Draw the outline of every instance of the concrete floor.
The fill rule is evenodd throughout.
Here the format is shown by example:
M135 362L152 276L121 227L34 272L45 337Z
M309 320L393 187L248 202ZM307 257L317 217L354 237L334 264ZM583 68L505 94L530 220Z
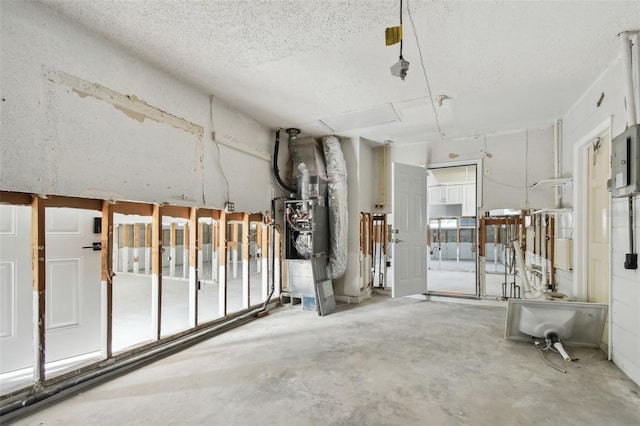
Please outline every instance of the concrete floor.
M324 317L296 308L280 308L267 316L41 410L16 422L23 425L114 425L118 424L161 425L248 425L259 424L290 425L428 424L433 425L636 425L640 424L640 387L631 381L597 349L570 349L569 353L580 361L566 364L558 355L548 354L550 361L569 370L563 374L545 365L532 345L503 340L505 308L375 296L361 305L340 305L337 313Z

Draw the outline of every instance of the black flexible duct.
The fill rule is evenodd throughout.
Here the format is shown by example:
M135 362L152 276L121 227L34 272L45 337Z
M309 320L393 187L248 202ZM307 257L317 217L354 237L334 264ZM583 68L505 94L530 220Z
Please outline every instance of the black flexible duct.
M279 175L278 162L278 157L280 138L280 128L276 132L274 151L273 158L273 171L276 179L279 185L284 189L290 192L295 193L297 192L297 189L293 187L288 185L281 179Z

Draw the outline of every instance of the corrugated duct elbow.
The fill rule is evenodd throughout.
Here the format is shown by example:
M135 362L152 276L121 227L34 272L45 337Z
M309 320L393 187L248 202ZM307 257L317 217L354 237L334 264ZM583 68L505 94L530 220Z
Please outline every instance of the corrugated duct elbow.
M325 136L323 140L323 145L328 183L327 187L329 226L329 241L330 251L327 272L330 279L337 279L344 275L347 263L347 245L348 223L347 194L347 169L339 139L334 136Z

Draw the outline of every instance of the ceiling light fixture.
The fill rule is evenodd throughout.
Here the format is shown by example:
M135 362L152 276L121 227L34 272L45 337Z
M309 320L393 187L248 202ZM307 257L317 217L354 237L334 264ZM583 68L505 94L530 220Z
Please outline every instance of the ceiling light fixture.
M400 25L395 27L390 27L385 29L385 33L386 45L388 46L400 43L400 48L399 61L394 64L390 67L391 74L400 78L404 81L409 68L409 62L404 59L402 51L403 51L402 20L402 0L400 0Z

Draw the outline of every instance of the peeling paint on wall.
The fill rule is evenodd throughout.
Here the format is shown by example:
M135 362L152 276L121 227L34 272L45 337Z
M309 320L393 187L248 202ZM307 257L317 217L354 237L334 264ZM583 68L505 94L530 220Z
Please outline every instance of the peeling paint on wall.
M43 76L47 81L69 87L82 98L91 96L103 101L107 102L117 109L136 121L142 122L146 119L168 124L176 128L193 134L201 138L204 132L202 127L187 120L169 113L151 105L134 95L124 95L99 84L86 81L72 75L56 70L47 67L43 67Z

